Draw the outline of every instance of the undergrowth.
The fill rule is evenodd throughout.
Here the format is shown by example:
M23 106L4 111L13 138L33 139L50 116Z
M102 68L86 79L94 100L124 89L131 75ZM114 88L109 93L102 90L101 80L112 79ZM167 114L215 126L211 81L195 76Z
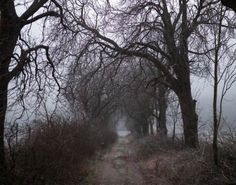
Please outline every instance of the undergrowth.
M184 148L181 142L174 142L168 138L162 138L150 136L143 139L138 140L137 145L139 149L138 156L142 159L141 165L142 171L146 180L147 185L152 185L156 184L161 185L219 185L236 184L236 147L235 142L228 142L220 145L219 155L220 161L219 167L213 164L212 153L212 148L211 144L204 142L201 143L199 148L195 150L193 149Z
M99 151L109 146L115 142L117 136L115 132L107 127L100 123L93 124L89 123L73 123L58 119L50 122L37 121L36 125L31 124L31 127L23 128L21 132L17 131L22 134L17 140L16 137L10 137L9 133L7 142L8 142L7 152L8 168L10 179L9 184L20 185L72 185L77 184L82 181L90 173L87 167L87 161Z

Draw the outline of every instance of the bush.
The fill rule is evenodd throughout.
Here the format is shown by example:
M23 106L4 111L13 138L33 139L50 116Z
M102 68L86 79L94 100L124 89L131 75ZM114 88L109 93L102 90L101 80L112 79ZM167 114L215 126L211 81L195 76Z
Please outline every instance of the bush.
M145 159L149 158L153 155L157 155L157 153L162 152L164 152L171 149L178 149L182 148L182 144L175 142L174 144L173 142L170 138L166 137L154 136L149 136L142 138L137 141L137 147L138 149L137 154L138 154L140 158L144 158Z
M236 167L236 143L228 141L220 145L219 152L220 165L217 167L214 165L212 157L212 145L208 143L201 143L200 148L196 150L184 148L181 147L181 144L175 143L176 144L171 143L171 140L167 138L162 140L159 140L154 137L149 137L140 142L138 142L140 147L139 149L140 153L139 155L145 159L142 164L142 168L147 184L174 185L217 185L236 184L236 173L235 175Z
M8 156L9 162L13 168L10 169L13 181L12 184L17 185L43 185L78 184L89 172L87 166L87 160L91 158L97 151L107 147L115 141L116 137L115 132L107 128L97 126L87 123L82 124L74 123L59 122L54 121L49 123L37 123L32 131L22 138L17 146L14 146L14 162L11 156Z

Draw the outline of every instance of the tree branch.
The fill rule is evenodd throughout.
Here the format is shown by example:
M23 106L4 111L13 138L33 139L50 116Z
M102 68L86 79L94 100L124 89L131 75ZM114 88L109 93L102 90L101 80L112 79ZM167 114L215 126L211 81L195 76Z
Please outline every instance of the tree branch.
M47 1L48 3L48 0L34 0L34 1L28 9L22 14L20 18L23 20L27 20L27 19L35 14Z
M46 12L36 16L28 20L23 23L25 25L30 24L42 18L49 16L60 17L60 16L57 12L51 11L47 12Z
M23 70L24 66L25 66L32 61L30 59L28 56L31 52L36 52L36 51L41 49L45 50L45 54L48 62L49 63L51 68L52 68L52 76L60 90L60 85L56 78L55 73L55 68L50 56L49 51L49 47L44 45L39 45L32 48L30 48L26 50L22 50L20 58L18 63L16 67L10 72L9 73L7 78L9 82L12 78L13 78L19 75Z
M114 47L110 47L109 45L109 48L114 50L118 52L123 55L126 55L130 57L134 56L146 59L153 63L153 64L167 76L168 80L171 84L175 84L176 82L176 80L165 66L156 58L150 54L146 53L140 51L130 50L129 49L120 47L115 41L107 37L102 35L99 31L95 29L90 27L86 24L81 22L78 22L79 25L90 31L99 38L104 41L112 45ZM108 45L104 43L104 47Z

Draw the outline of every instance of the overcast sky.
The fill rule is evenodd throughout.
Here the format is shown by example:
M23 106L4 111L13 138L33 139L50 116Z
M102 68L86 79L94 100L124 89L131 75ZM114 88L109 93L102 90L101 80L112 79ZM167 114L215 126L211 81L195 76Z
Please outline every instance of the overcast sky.
M193 96L197 99L198 103L199 116L203 122L211 122L212 120L212 114L213 91L213 87L211 83L205 79L195 78L192 83L192 88ZM236 82L229 91L225 97L223 107L224 113L224 117L228 122L230 124L236 126L236 122L235 124L236 118ZM219 94L221 91L221 89L219 89Z

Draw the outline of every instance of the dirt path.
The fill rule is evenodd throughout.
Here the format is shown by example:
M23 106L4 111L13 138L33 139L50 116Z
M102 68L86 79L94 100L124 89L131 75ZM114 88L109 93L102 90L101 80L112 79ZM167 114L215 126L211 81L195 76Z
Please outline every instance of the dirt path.
M113 146L110 151L107 152L104 156L97 160L93 166L94 170L94 174L91 178L93 182L88 183L90 184L97 185L144 185L143 178L138 166L137 159L135 155L135 149L129 137L120 137L116 143Z

